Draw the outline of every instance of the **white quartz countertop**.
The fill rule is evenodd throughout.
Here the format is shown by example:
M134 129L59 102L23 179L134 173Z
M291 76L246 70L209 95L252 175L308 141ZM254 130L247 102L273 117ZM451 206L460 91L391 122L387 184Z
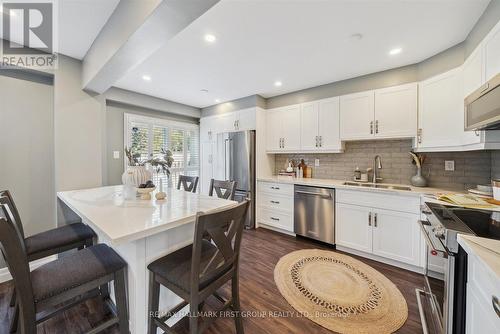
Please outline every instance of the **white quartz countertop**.
M459 244L461 245L468 254L473 254L479 261L483 263L493 277L500 281L500 241L498 240L490 239L467 235L459 234L457 239Z
M230 207L236 204L236 202L169 188L166 192L167 196L165 200L156 200L152 192L152 200L142 200L138 198L133 200L125 200L122 195L123 186L111 186L89 189L58 192L58 198L92 227L97 229L107 237L110 243L115 245L144 238L194 221L197 212L205 212Z
M259 177L258 181L281 183L285 183L301 185L313 186L329 188L344 189L364 191L374 192L397 193L412 196L418 196L425 194L433 195L438 193L457 192L450 190L427 187L416 187L405 185L396 184L393 186L407 186L411 188L411 191L394 189L374 188L344 185L345 182L350 182L352 181L329 179L303 178L296 178L277 176L272 176L270 177Z

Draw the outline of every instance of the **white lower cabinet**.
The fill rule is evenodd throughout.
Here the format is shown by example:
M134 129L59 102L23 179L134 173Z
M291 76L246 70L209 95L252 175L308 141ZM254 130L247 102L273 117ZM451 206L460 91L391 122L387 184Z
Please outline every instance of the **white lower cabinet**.
M372 229L370 221L371 212L370 208L354 205L339 203L336 206L336 244L347 247L366 252L372 252Z
M294 229L293 215L294 213L293 207L294 203L293 196L294 185L259 181L257 185L257 210L256 214L258 226L269 228L288 233L293 233Z
M356 192L349 191L345 194L339 189L337 197L340 201L349 197L351 203L336 202L336 245L345 247L414 266L421 266L421 240L420 231L417 223L419 218L417 201L410 197L408 203L415 203L415 208L410 208L409 213L372 206L386 196L385 203L390 206L395 195L372 194L367 192L359 192L359 198L356 198Z
M373 209L373 221L372 225L373 229L372 250L373 254L417 266L420 264L420 231L417 222L420 216L412 213L392 211L389 210Z
M495 314L493 310L488 310L493 307L483 300L482 296L478 293L474 287L467 283L467 287L466 322L466 334L491 333L500 333L499 317Z

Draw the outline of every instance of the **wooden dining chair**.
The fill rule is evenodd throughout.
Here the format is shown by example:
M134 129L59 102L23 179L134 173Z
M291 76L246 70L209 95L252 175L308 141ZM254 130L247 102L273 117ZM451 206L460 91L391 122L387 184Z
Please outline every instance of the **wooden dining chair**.
M215 190L216 197L224 199L233 200L234 200L236 189L236 185L237 185L236 181L226 181L211 179L209 191L209 196L213 196Z
M37 325L72 307L98 295L102 285L114 281L116 306L108 296L102 296L114 317L97 326L86 334L97 333L118 323L120 333L129 333L125 281L126 262L112 249L104 244L100 244L86 248L45 264L30 272L28 257L24 241L16 225L14 216L7 204L0 204L0 248L5 257L8 268L12 276L17 294L16 303L16 311L19 322L15 332L25 334L37 334Z
M59 254L72 249L82 249L92 245L97 236L93 230L88 226L80 222L73 223L59 227L43 232L27 237L25 235L19 212L15 203L12 195L9 190L2 190L0 193L0 203L7 204L14 218L16 226L25 246L29 263L30 262L49 256ZM11 297L10 304L12 308L15 304L15 300L16 296L14 291Z
M199 177L195 176L193 176L179 175L179 181L178 179L177 189L180 190L182 185L184 191L196 193L199 179Z
M200 312L206 299L212 295L221 303L221 307L210 314L222 314L227 308L234 312L235 327L238 334L244 333L239 296L238 269L240 249L245 217L250 202L247 200L231 208L207 213L198 213L195 222L195 232L193 244L161 258L147 265L150 272L149 299L149 334L156 334L158 328L169 334L177 333L179 328L168 326L165 322L189 304L189 334L196 334L204 332L217 317L202 317ZM176 306L164 316L159 316L159 297L161 284L182 298L183 302ZM231 299L227 300L220 296L216 291L229 281L231 281ZM203 236L207 232L210 236L211 240L206 240Z

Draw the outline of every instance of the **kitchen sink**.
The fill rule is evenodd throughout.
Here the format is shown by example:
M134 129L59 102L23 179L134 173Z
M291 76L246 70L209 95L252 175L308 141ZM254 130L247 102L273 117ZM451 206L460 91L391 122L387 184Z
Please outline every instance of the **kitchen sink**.
M349 182L344 182L343 185L350 186L362 187L380 189L387 189L396 190L407 191L411 191L411 188L407 186L390 185L386 184L366 183L351 182L347 181Z

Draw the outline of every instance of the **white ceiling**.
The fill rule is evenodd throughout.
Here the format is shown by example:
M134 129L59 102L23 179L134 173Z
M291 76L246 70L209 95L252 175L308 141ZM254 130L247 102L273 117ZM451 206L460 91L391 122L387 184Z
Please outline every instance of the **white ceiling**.
M113 12L120 0L59 0L58 4L59 16L59 53L78 59L83 59L88 50L104 25Z
M203 107L215 104L215 99L226 101L255 94L267 97L418 62L464 40L488 4L490 0L332 0L328 1L294 0L222 0L139 66L126 73L115 86L199 107ZM209 44L203 38L208 32L218 37L215 43ZM388 52L394 47L400 47L404 50L398 55L389 57ZM350 37L357 33L364 35L360 41ZM143 75L150 75L153 80L146 82L141 79ZM280 88L272 85L278 79L284 84ZM200 92L207 88L208 93Z
M104 25L116 7L120 0L60 0L57 2L58 18L58 27L57 31L58 37L58 51L59 53L79 59L83 58ZM21 43L21 40L12 39L12 42ZM10 19L15 20L20 19L13 15ZM0 37L3 38L3 32L1 32Z

